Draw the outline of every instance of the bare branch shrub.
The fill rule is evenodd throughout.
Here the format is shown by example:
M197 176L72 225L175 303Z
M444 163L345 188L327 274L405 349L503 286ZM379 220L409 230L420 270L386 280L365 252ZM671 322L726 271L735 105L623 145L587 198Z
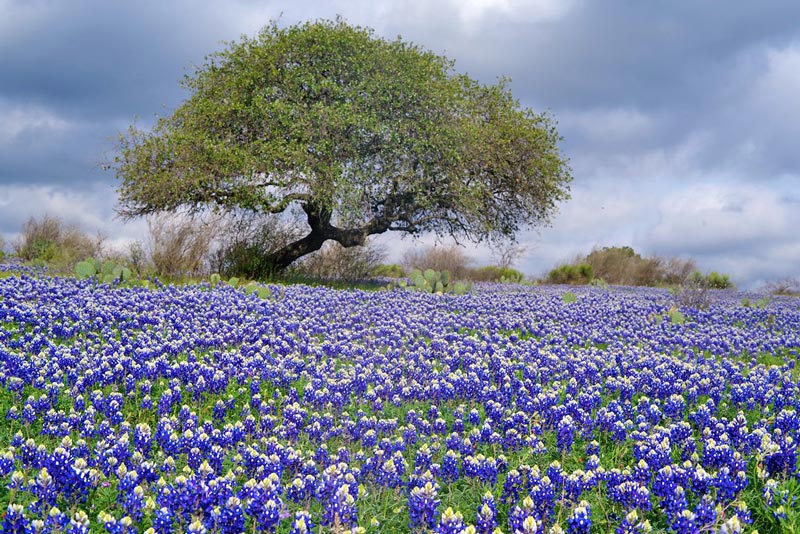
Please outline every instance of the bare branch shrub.
M166 214L162 214L149 217L148 222L151 241L150 258L156 274L166 276L198 275L207 270L207 262L211 243L215 235L215 221L209 222L204 222L195 217Z
M672 257L662 263L663 273L663 282L669 285L680 285L686 282L692 274L697 270L697 266L694 260Z
M144 245L141 241L137 240L128 245L124 263L128 264L134 272L141 276L151 269L151 265Z
M771 295L790 296L800 296L800 278L785 278L783 279L771 282L766 285L766 289Z
M675 304L681 307L698 309L702 310L707 308L713 303L712 293L708 286L704 284L699 284L690 278L685 283L678 287L673 289Z
M502 269L511 269L515 263L527 253L527 247L515 242L503 242L494 246L493 251L496 261L496 265Z
M429 268L438 271L449 271L454 279L465 279L469 278L470 268L472 261L462 248L456 245L449 246L434 246L421 250L416 249L408 251L403 258L403 263L407 270L418 269L424 270Z
M329 241L319 250L310 254L294 264L293 271L298 274L319 278L347 280L352 281L365 279L371 276L372 272L383 262L386 256L386 250L369 239L364 246L344 247L333 241Z

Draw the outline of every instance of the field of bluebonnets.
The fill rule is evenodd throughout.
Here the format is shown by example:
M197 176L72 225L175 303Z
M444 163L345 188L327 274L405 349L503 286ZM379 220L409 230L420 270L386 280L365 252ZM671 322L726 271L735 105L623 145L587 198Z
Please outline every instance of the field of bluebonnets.
M371 292L302 286L272 286L268 298L225 285L122 287L11 270L0 277L0 460L2 532L343 532L527 533L776 532L798 529L797 411L800 400L796 362L800 345L800 298L745 299L744 294L716 293L708 309L675 308L675 298L663 289L573 288L576 300L563 299L564 287L482 286L463 296L425 294L401 289Z

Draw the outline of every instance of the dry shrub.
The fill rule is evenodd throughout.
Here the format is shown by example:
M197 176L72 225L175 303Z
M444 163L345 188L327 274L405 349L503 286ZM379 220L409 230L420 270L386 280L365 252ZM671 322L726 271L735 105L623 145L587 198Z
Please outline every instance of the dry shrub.
M771 282L766 285L766 289L770 294L778 296L800 296L800 278L786 278Z
M692 260L673 257L667 260L662 263L663 273L663 280L666 285L680 285L686 282L697 269L696 263Z
M217 246L211 257L211 270L227 277L238 276L253 279L265 279L275 274L274 267L268 262L268 256L284 246L300 238L305 234L302 224L295 220L288 220L280 216L268 215L254 217L250 214L231 214L220 223L220 232L217 238Z
M685 282L697 268L692 260L686 260L679 258L664 259L659 257L644 258L631 248L632 247L607 247L600 249L595 249L581 261L591 266L595 277L603 280L607 283L617 285L648 286L679 285Z
M321 249L304 257L295 264L292 270L297 274L317 278L345 280L350 281L363 280L371 276L372 272L382 263L386 256L386 250L376 245L369 239L364 246L344 247L337 242L331 241L326 242Z
M120 262L129 266L136 274L140 276L145 274L152 269L152 264L142 241L134 241L128 245L124 261Z
M470 272L470 266L472 261L462 248L456 245L448 246L434 246L421 250L410 250L404 255L403 263L407 270L418 269L422 270L427 269L432 269L438 271L449 271L454 279L465 279L469 278Z
M163 276L189 276L198 275L207 270L207 262L212 241L215 235L216 221L208 222L202 221L198 218L178 215L161 214L149 217L148 222L151 241L150 260L156 274Z
M511 242L503 242L495 244L492 248L496 261L497 266L503 269L511 269L519 259L525 256L528 251L528 247L513 241Z
M676 306L680 307L697 309L702 310L707 309L712 305L715 300L712 289L705 281L702 275L697 276L693 275L688 277L678 286L670 289L674 297Z
M45 263L57 269L71 269L73 264L88 257L95 257L101 255L104 238L99 235L93 237L86 234L76 225L65 224L60 218L46 215L40 220L30 217L23 226L21 234L13 246L14 252L18 257L26 261L35 261Z

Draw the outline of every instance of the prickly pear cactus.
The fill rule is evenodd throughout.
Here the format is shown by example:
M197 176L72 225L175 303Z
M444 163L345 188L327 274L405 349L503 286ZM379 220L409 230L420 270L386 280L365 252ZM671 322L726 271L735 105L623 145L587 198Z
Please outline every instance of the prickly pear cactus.
M440 276L441 281L444 286L449 286L449 285L451 281L451 273L447 270L445 270L441 272L441 278Z
M432 269L427 269L423 272L418 269L414 269L411 273L409 287L418 291L437 294L450 293L461 295L465 294L472 286L461 282L454 282L449 271L445 271L439 272ZM404 287L401 283L399 287Z
M78 279L87 279L93 277L96 273L96 267L93 260L89 259L84 261L78 262L75 267L75 274Z

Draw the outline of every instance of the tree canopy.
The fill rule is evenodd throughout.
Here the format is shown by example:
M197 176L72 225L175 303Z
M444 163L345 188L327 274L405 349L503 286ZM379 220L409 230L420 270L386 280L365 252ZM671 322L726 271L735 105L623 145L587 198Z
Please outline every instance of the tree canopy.
M559 202L569 197L570 169L558 146L560 139L552 117L523 107L513 98L506 79L488 86L454 71L453 61L398 38L386 41L367 29L336 20L311 22L284 28L272 23L253 37L244 37L209 58L182 82L191 95L170 116L161 118L150 132L132 127L121 137L114 169L119 180L120 212L125 218L182 209L194 212L210 209L279 213L299 206L310 228L307 235L274 252L270 263L280 269L332 239L347 247L362 244L367 236L393 230L413 234L428 232L480 241L513 238L520 228L548 223Z

